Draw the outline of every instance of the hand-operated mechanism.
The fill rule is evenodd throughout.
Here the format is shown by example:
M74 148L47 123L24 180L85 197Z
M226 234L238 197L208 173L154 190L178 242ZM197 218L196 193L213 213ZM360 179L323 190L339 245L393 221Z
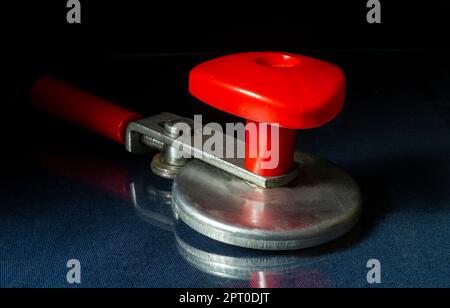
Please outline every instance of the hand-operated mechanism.
M33 86L31 95L34 105L45 111L80 125L122 144L132 153L145 153L154 148L162 151L153 158L151 168L157 175L174 179L172 191L172 204L175 216L200 233L222 242L250 248L274 250L287 250L315 246L340 237L356 225L361 209L361 195L357 184L346 172L329 162L308 154L295 152L295 130L318 127L333 119L341 110L345 96L345 75L337 66L312 58L295 54L275 52L250 52L229 55L202 63L191 70L189 78L189 92L200 100L218 109L246 119L247 124L256 128L257 135L245 134L245 157L226 157L207 150L204 146L212 136L204 136L193 120L168 113L163 113L143 119L140 115L50 77L41 77ZM277 163L267 168L267 150L277 155ZM180 123L192 129L187 134L180 134Z

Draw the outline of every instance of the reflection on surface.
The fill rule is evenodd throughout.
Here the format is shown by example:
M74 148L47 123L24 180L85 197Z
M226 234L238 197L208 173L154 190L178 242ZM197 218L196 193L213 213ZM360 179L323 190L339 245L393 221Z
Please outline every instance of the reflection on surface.
M191 229L181 221L177 221L175 238L178 250L183 258L196 269L213 276L235 280L230 286L237 286L257 288L272 287L329 287L333 286L331 279L317 267L321 257L309 257L298 251L286 252L273 252L254 250L224 244L202 235Z
M117 198L126 199L132 203L139 218L155 227L169 231L174 233L174 242L180 255L187 263L204 275L207 281L223 284L230 287L329 287L334 286L334 282L323 269L324 256L335 250L342 248L342 242L336 241L328 245L297 251L278 252L247 249L221 243L194 231L181 221L175 218L171 206L172 198L170 181L162 179L151 173L147 163L131 167L117 162L113 163L87 156L58 153L52 152L52 155L42 156L41 164L46 170L97 188L106 192L112 192ZM344 241L349 241L347 236Z
M164 229L172 232L174 228L171 205L171 194L170 190L163 190L162 188L158 189L154 186L145 182L145 178L141 176L141 179L130 183L130 193L133 204L140 218L156 227Z

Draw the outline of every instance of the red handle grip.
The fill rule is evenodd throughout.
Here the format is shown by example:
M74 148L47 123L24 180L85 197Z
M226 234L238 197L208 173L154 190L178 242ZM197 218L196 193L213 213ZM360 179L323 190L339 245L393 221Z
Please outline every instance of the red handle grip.
M128 110L112 103L104 99L93 95L51 77L42 77L33 84L31 91L31 98L33 105L49 113L95 132L100 135L113 140L122 144L125 142L125 131L128 124L132 121L142 118L140 114Z

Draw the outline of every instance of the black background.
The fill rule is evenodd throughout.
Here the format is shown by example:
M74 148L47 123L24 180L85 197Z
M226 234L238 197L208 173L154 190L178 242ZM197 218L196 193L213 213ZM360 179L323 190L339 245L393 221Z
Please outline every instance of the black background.
M200 62L226 53L257 50L276 50L300 53L333 62L343 67L348 79L348 97L361 97L373 95L381 86L385 91L406 84L419 88L436 96L448 97L448 36L450 7L445 1L381 1L381 24L367 24L367 1L281 1L253 2L211 1L207 2L151 1L93 1L81 0L81 24L67 24L66 19L66 1L51 1L9 2L1 5L2 69L4 92L2 126L5 148L2 153L10 175L21 175L19 171L26 168L30 155L37 143L42 144L48 139L73 138L80 136L96 143L98 138L32 109L28 98L30 87L36 78L44 74L54 75L89 91L147 115L165 111L188 114L200 111L212 117L206 120L214 120L222 116L204 104L200 104L187 93L187 77L190 69ZM444 110L450 109L445 104L438 107ZM106 151L110 151L109 143L105 143Z

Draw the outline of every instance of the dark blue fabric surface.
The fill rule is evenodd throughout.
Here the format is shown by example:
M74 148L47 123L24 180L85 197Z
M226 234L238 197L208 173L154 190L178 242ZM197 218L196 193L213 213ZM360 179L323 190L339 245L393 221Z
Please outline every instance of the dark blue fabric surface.
M220 272L210 272L182 253L188 248L195 252L230 257L236 263L254 260L256 271L267 272L272 284L277 286L328 287L450 287L450 127L447 115L429 95L409 84L397 89L389 88L358 94L358 89L350 89L346 107L340 116L331 123L318 129L299 133L297 146L300 150L317 154L334 162L348 170L360 184L364 195L364 212L360 223L350 234L341 239L314 249L287 253L269 253L247 250L218 243L201 236L181 223L174 224L165 200L170 189L171 182L150 174L148 158L123 155L113 159L116 164L131 170L129 180L139 185L138 210L132 201L95 185L57 173L39 164L30 170L26 177L10 182L3 193L0 202L0 287L241 287L254 286L257 273L243 273L220 278ZM370 286L366 280L366 262L371 258L379 259L381 263L382 284ZM66 281L66 261L77 258L81 263L82 284L70 286ZM84 149L83 154L95 156L95 149ZM265 270L263 263L271 264Z

